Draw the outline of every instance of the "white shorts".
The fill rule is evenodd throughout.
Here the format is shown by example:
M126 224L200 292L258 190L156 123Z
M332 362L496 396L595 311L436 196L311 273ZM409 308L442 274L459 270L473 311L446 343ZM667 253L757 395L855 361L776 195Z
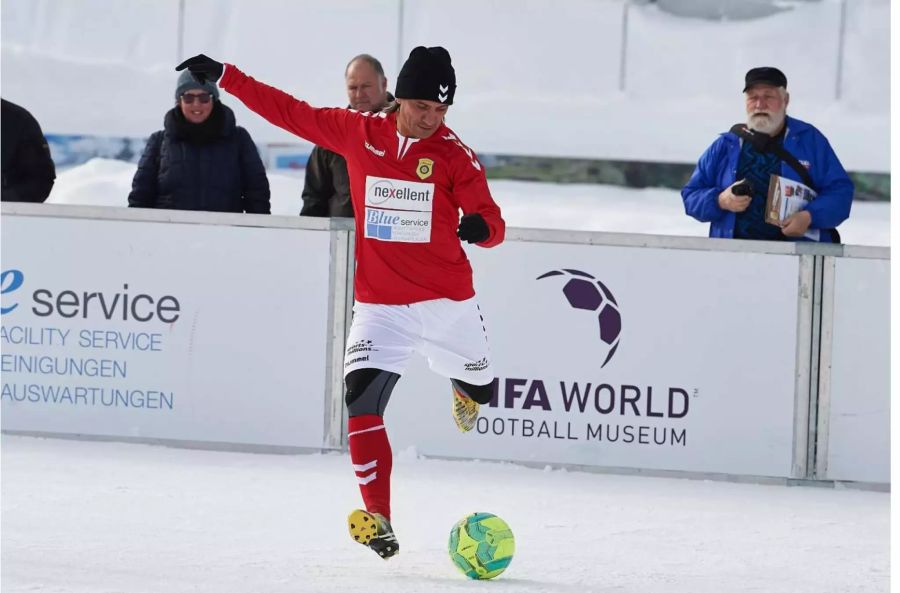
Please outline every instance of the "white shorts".
M413 353L418 352L427 358L430 368L441 375L476 385L486 385L494 379L484 320L474 297L465 301L455 301L448 299L437 299L405 305L389 305L354 302L353 317L344 357L344 375L359 368L377 368L402 375Z

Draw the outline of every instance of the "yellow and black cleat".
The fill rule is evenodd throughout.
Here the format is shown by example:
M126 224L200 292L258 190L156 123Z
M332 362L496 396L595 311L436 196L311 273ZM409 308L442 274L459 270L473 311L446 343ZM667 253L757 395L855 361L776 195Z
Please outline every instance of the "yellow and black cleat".
M378 554L381 558L387 559L399 553L399 545L390 523L386 518L379 514L357 509L350 513L348 517L348 525L350 536L357 542L367 546Z
M468 432L474 428L479 414L479 404L470 398L462 394L455 387L451 387L453 394L452 409L453 417L459 430L463 432Z

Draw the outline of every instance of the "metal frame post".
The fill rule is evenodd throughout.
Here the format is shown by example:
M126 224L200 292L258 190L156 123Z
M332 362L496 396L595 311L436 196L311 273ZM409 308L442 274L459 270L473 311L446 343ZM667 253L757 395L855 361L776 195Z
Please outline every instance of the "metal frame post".
M819 374L822 316L823 257L818 255L813 257L812 311L810 343L810 355L808 360L809 376L809 390L807 454L807 463L805 479L813 479L815 473L817 421L818 415Z
M841 98L842 82L843 74L843 67L845 47L847 9L847 0L842 0L841 3L839 24L838 37L837 61L836 66L835 99L838 102Z
M628 17L630 4L630 0L626 0L623 5L622 27L621 36L620 62L619 75L619 91L624 92L626 79L627 53L628 21Z
M819 352L815 438L815 456L812 478L820 480L827 479L829 445L831 396L831 375L834 320L835 267L836 261L834 257L826 256L822 258L822 292L820 305L821 321Z
M815 255L804 254L799 256L799 281L798 300L796 369L794 403L794 439L791 478L805 479L809 472L809 427L811 403L810 384L810 368L809 364L812 354L812 329L814 306L813 299L815 280Z
M343 362L347 330L349 326L352 310L348 311L347 302L352 303L353 246L354 236L353 231L342 230L332 232L330 250L331 257L330 272L331 283L328 310L328 323L329 333L327 341L326 368L325 416L323 448L338 449L345 447L345 440Z

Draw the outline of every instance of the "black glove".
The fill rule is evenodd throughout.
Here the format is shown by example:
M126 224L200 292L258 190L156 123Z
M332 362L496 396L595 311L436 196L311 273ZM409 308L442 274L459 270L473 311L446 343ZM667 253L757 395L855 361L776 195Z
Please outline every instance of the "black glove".
M479 243L489 238L490 234L490 229L481 214L475 213L465 215L461 218L459 226L457 231L457 235L460 239L469 243Z
M184 61L176 67L176 71L180 71L187 68L198 82L202 84L208 81L214 83L220 79L224 71L224 64L210 58L203 54L199 54Z

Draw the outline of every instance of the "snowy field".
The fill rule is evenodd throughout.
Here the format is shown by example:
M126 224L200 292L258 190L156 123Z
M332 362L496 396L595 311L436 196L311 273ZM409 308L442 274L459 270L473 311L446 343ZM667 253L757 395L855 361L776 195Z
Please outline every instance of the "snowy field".
M44 439L2 436L2 590L6 593L181 593L313 593L317 592L420 593L467 591L516 592L727 593L871 593L889 591L889 494L854 490L727 483L530 469L508 464L420 459L413 451L397 452L394 469L394 522L402 554L387 562L350 540L345 531L345 515L360 503L357 485L346 454L274 455L188 450L145 445ZM470 582L451 564L445 548L449 530L456 520L473 511L491 511L507 520L516 534L517 553L509 569L493 582Z
M636 189L590 184L559 184L501 180L494 180L489 183L495 199L500 206L508 226L610 232L692 236L708 236L708 224L700 223L685 215L681 198L677 191L666 189ZM126 206L136 165L121 161L102 159L95 159L60 173L47 203ZM845 244L890 246L890 204L878 202L855 202L850 217L839 229ZM299 177L269 173L272 196L272 214L297 216L302 205L301 196L304 181L301 170Z
M345 515L362 502L347 454L269 455L2 435L0 439L0 592L5 593L543 593L883 593L890 589L890 494L839 488L766 485L532 469L512 464L422 459L414 450L394 451L394 523L403 551L387 563L346 536ZM849 170L890 171L890 0L832 0L780 3L791 10L752 22L712 22L675 18L652 3L584 0L532 0L513 16L503 2L384 1L319 3L260 0L3 0L1 55L4 97L29 108L49 134L144 137L159 127L172 102L178 56L202 52L240 65L259 77L317 105L344 104L342 70L348 57L366 51L384 59L391 88L407 50L418 43L451 47L463 88L449 124L471 145L484 153L691 162L744 112L739 83L747 67L778 64L791 79L791 114L822 129ZM686 216L678 191L492 180L491 188L509 226L705 237L709 227ZM474 511L490 511L510 522L518 548L510 568L494 582L470 582L451 564L445 548L453 522ZM135 164L97 159L60 173L48 203L126 206ZM890 204L857 202L840 230L846 244L890 246ZM301 208L302 177L270 174L273 214L296 216ZM250 113L232 97L225 98L258 143L298 141Z

